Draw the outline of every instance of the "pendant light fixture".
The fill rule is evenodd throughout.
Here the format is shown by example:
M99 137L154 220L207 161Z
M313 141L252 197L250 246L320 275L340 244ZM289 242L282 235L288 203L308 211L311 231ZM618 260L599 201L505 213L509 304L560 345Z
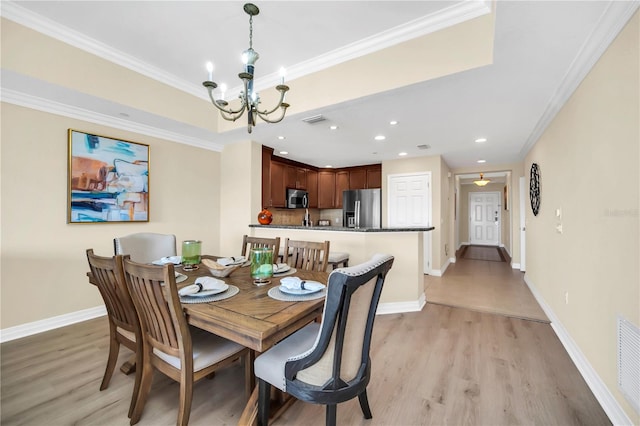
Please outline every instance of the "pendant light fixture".
M475 180L473 183L478 186L483 187L489 183L490 183L490 180L486 179L483 178L483 173L480 173L480 178L479 180Z
M242 57L243 63L245 64L244 71L238 75L243 82L244 89L239 95L241 105L237 110L229 107L229 103L223 99L216 100L213 94L213 90L219 86L212 81L213 65L210 61L207 65L207 69L209 73L209 80L202 83L207 89L211 100L214 106L220 111L221 115L225 120L234 121L241 117L246 110L248 114L248 133L252 133L252 127L256 125L257 116L269 123L276 123L281 121L284 117L287 109L290 105L284 101L285 94L289 89L288 85L284 85L284 76L282 76L282 84L276 86L276 90L280 93L280 98L276 106L271 109L259 110L260 102L260 98L258 93L254 90L253 83L255 63L259 58L259 54L252 48L253 22L253 16L259 15L259 8L251 3L244 4L244 11L250 16L249 23L249 48L243 52ZM279 108L281 109L279 116L274 118L269 116Z

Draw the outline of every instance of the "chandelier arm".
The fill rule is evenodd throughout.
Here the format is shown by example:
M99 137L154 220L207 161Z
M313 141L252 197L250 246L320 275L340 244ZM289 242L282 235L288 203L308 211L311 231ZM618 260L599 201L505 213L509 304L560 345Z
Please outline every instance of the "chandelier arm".
M206 86L208 91L208 93L213 105L222 112L230 115L241 114L244 110L246 107L244 101L241 108L237 110L230 109L226 109L222 107L218 104L218 101L214 98L213 93L213 89L216 87Z
M281 121L285 117L286 111L286 110L289 105L285 103L284 103L280 106L281 108L281 113L279 118L273 120L266 116L265 114L258 111L257 113L260 118L266 122L271 123L277 123Z
M284 98L287 90L289 89L288 86L278 85L277 88L280 93L280 98L276 105L273 109L269 110L259 111L258 112L262 118L262 115L268 115L274 112L279 108L280 108L283 103Z

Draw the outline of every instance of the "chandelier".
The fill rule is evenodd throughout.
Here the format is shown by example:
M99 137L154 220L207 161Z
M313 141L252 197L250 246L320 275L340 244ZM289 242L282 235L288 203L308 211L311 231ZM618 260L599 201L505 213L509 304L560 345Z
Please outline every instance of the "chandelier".
M486 179L483 178L483 173L480 173L480 179L473 182L476 185L482 187L490 183L490 180Z
M249 21L249 48L243 52L242 57L244 65L244 71L238 75L243 82L244 90L240 92L239 97L241 104L238 109L234 109L229 106L229 103L222 98L217 100L214 97L213 90L219 86L212 80L213 64L210 62L206 65L209 72L209 80L202 83L207 88L210 98L213 104L220 112L222 117L226 120L235 122L239 118L240 118L246 110L248 114L248 133L252 133L252 127L256 125L257 116L269 123L279 123L284 117L287 109L290 105L284 101L285 94L289 89L288 85L281 84L277 85L276 89L280 94L280 98L276 106L271 109L264 109L260 110L260 97L253 87L253 83L255 63L259 58L259 54L252 48L252 39L253 31L252 26L253 16L259 15L259 8L251 3L244 4L244 11L250 16ZM274 113L279 107L281 109L279 117L271 118L270 114ZM284 83L284 76L281 81ZM224 97L224 91L221 96Z

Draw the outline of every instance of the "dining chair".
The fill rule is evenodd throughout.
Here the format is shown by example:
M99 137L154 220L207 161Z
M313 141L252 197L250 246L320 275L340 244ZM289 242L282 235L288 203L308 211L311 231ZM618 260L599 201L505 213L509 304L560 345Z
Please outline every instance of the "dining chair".
M111 257L106 257L95 255L93 249L87 249L86 253L92 277L92 281L98 288L106 307L109 327L109 353L104 375L100 387L101 391L107 388L115 368L121 344L134 352L134 358L126 363L121 369L128 375L135 370L138 376L140 368L135 366L141 366L142 346L141 331L137 315L131 298L126 286L123 268L123 256L119 255ZM136 379L128 416L131 417L140 380Z
M140 381L134 409L131 419L131 425L136 424L140 420L151 386L154 368L180 384L177 425L186 425L189 421L194 383L241 358L244 360L245 374L245 391L248 396L251 391L245 372L250 371L251 356L248 349L236 343L197 328L188 326L181 304L175 279L174 264L168 264L163 266L147 265L125 259L123 263L127 286L140 320L143 345Z
M176 236L172 234L148 233L144 232L142 233L136 233L125 236L114 238L114 253L122 255L126 254L130 255L131 260L140 263L149 263L167 256L174 256L177 254L176 245Z
M268 425L271 385L300 400L313 403L326 405L326 425L336 425L336 404L358 397L365 419L372 418L366 391L371 373L370 347L376 310L385 278L395 259L391 255L377 254L368 261L356 266L334 270L329 276L327 294L321 323L313 322L283 340L256 358L254 364L254 371L258 381L258 425Z
M275 263L279 252L280 244L280 237L271 238L267 238L251 237L247 235L243 235L243 240L241 254L243 256L247 259L249 259L251 248L271 248L273 251L273 257Z
M330 241L318 242L291 240L286 237L284 249L284 262L297 269L313 271L325 272L327 268L328 262Z

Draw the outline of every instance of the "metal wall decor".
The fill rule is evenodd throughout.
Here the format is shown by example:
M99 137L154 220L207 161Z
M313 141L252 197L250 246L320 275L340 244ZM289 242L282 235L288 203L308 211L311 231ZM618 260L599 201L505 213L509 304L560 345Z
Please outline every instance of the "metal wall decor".
M530 198L531 206L534 216L538 214L540 206L540 175L539 168L536 162L531 165L530 176Z

